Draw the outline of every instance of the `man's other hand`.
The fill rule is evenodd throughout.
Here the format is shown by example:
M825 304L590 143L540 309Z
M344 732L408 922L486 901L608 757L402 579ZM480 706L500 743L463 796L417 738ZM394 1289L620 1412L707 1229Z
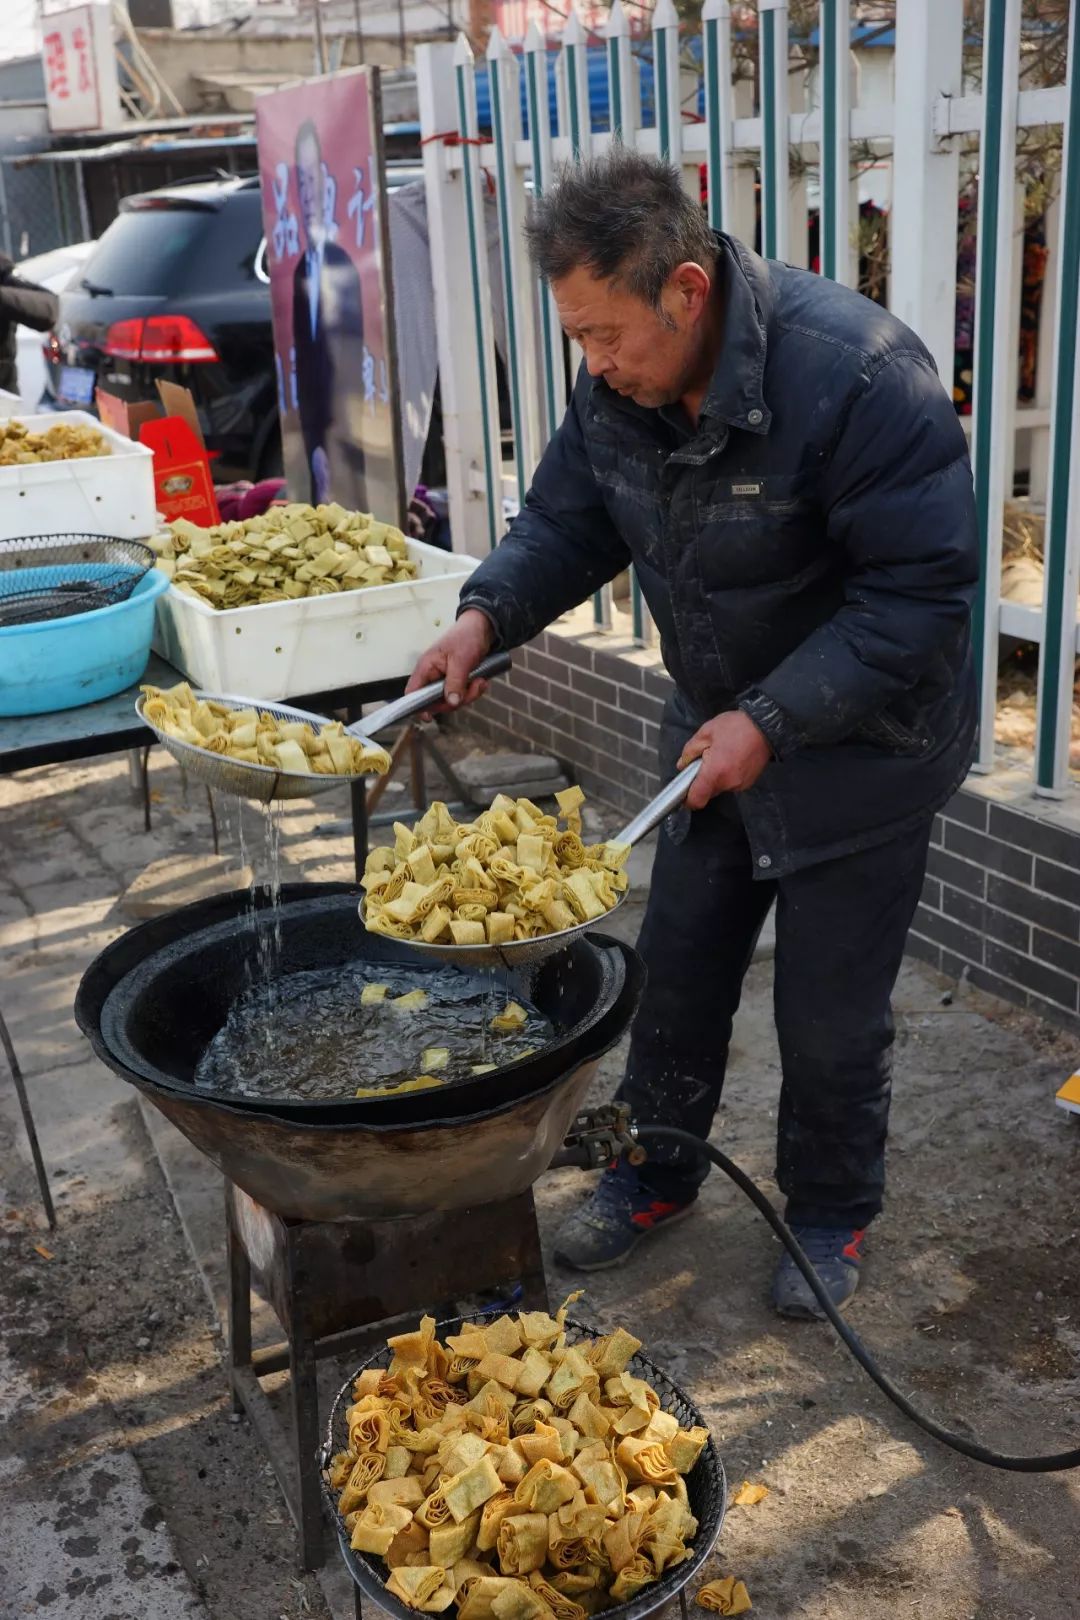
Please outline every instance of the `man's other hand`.
M724 713L707 722L686 744L679 761L679 770L700 757L702 766L688 793L686 803L691 810L700 810L720 793L745 791L755 783L772 757L769 745L761 731L744 712L738 710Z
M407 693L445 677L445 701L433 707L432 712L455 708L472 703L486 691L488 683L483 680L468 681L468 676L490 650L494 639L494 629L485 614L475 609L466 609L451 628L421 656L406 688Z

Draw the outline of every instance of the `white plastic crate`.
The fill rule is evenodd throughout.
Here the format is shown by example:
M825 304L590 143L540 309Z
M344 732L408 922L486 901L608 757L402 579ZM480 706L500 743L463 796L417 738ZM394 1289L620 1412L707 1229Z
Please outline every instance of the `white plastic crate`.
M207 690L275 700L408 675L419 656L455 618L461 585L476 565L475 559L408 539L409 555L420 564L420 578L323 596L218 611L172 586L158 601L154 651L184 672L193 685Z
M40 414L5 413L0 422L17 419L31 431L41 432L58 425L82 425L99 431L111 447L110 455L0 467L0 540L69 533L106 535L115 538L145 540L158 529L152 451L99 423L96 418L82 410Z

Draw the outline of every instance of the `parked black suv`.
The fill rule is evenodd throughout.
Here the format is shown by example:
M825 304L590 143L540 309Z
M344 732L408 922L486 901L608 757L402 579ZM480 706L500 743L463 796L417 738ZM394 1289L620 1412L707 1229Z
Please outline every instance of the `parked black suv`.
M156 379L163 376L192 390L208 448L219 453L214 465L216 478L273 476L282 470L270 304L258 178L247 177L171 187L122 199L118 218L105 231L76 284L61 294L58 324L46 347L47 370L45 408L90 408L96 385L129 401L153 399Z

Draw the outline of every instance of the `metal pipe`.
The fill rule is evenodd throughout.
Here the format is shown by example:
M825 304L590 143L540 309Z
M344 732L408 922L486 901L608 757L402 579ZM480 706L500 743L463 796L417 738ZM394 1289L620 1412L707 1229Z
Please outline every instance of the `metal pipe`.
M49 1228L56 1229L56 1218L47 1175L44 1164L22 1072L5 1020L0 1012L0 1045L4 1050L11 1073L29 1143L41 1198Z
M328 72L326 47L321 8L321 0L314 0L313 15L315 36L317 69L320 74L324 75Z

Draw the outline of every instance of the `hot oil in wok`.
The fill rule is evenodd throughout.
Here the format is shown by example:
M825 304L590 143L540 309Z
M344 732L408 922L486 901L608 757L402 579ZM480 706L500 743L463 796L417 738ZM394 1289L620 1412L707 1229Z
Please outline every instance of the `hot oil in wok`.
M519 1031L493 1032L489 1023L510 999L502 989L451 968L430 972L367 962L351 967L303 971L251 987L232 1004L227 1021L206 1050L196 1070L196 1085L219 1092L253 1096L279 1096L314 1101L349 1098L359 1086L388 1086L429 1072L446 1083L470 1076L475 1065L489 1064L501 1067L548 1043L554 1034L551 1023L516 994L529 1019ZM407 1012L393 1007L392 998L420 988L429 997L424 1008ZM386 1001L362 1006L360 997L366 984L388 985ZM440 1047L449 1049L449 1065L435 1070L422 1062L426 1050Z

